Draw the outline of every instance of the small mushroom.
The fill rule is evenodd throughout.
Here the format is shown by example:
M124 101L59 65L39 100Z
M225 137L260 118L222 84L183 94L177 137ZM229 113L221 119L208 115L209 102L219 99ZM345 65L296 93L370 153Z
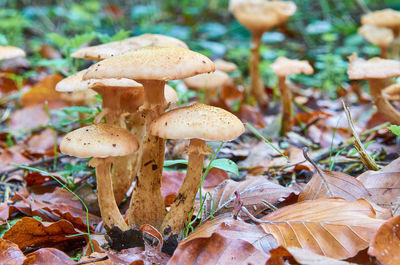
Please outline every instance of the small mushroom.
M26 55L25 51L17 47L11 46L0 46L0 60L11 59L16 57L25 56L27 56Z
M209 104L210 99L215 98L217 95L220 88L229 81L229 75L222 71L216 70L215 72L196 75L185 79L184 80L185 85L189 88L195 89L195 90L204 92L204 102Z
M80 128L69 133L62 139L60 146L61 152L73 156L81 158L86 158L93 157L89 164L96 168L97 188L99 206L104 224L110 228L117 226L123 231L129 230L129 228L119 210L114 198L112 183L110 172L111 167L112 157L125 156L134 153L138 148L138 142L135 136L125 129L110 125L104 124L98 124Z
M349 57L350 64L348 70L348 75L351 80L368 80L371 96L379 112L380 112L393 124L400 125L400 114L390 103L385 97L382 92L386 85L388 79L394 77L400 76L400 62L396 60L383 59L379 58L372 58L367 61L354 54Z
M78 50L71 54L71 57L77 58L94 60L98 61L110 58L116 56L120 55L128 51L141 48L152 46L165 47L177 47L188 48L188 46L182 41L173 37L168 36L159 34L145 34L133 37L119 41L111 42L104 44L82 48Z
M251 40L251 54L249 64L251 87L250 93L256 98L260 106L265 106L267 103L267 98L259 71L259 63L260 59L259 50L261 43L261 38L264 32L287 21L296 11L296 6L294 2L255 0L246 1L240 0L230 0L230 10L238 21L251 32L252 39Z
M388 95L388 100L400 100L400 83L395 83L390 85L384 89L383 88L383 93L386 95Z
M219 70L228 73L232 72L238 69L237 65L231 62L223 60L224 59L218 59L214 61L214 63L216 70Z
M163 222L161 228L161 232L166 236L173 235L179 235L187 220L189 212L191 211L196 194L200 183L203 166L204 157L209 151L205 141L229 141L234 139L241 135L244 131L244 127L242 123L236 116L225 110L199 103L196 103L190 106L174 109L162 115L151 124L151 134L167 139L190 139L190 144L188 150L189 159L187 172L184 181L179 190L177 196Z
M186 78L194 75L215 71L214 64L206 57L200 54L181 47L147 47L145 48L137 49L115 57L107 59L90 67L83 78L85 80L96 78L126 78L133 79L142 84L144 88L144 103L142 109L142 114L145 120L146 135L143 144L141 163L129 211L129 222L131 226L139 226L143 224L150 224L159 229L166 212L163 199L161 193L161 179L163 166L165 145L165 140L156 136L150 135L150 123L165 112L167 105L165 101L164 88L166 81Z
M287 81L287 77L290 75L303 73L309 75L314 73L313 69L310 64L306 61L292 60L284 57L280 57L270 66L278 77L278 84L281 96L282 108L282 125L281 134L284 135L288 132L292 131L294 124L292 102L292 96L290 88Z
M359 28L358 33L366 39L367 41L376 45L381 49L381 57L383 58L387 58L387 52L388 48L392 43L394 38L392 29L387 28L383 28L370 25L363 25L363 26Z

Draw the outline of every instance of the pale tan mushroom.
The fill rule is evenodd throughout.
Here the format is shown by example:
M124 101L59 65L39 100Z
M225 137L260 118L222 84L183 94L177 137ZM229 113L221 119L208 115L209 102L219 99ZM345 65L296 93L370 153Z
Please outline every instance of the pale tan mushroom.
M382 113L392 124L400 125L400 114L390 103L384 96L382 92L386 85L387 79L400 76L400 61L377 58L373 58L367 61L354 54L349 58L350 63L347 74L351 80L368 80L370 88L370 93L378 111Z
M151 134L167 139L190 139L190 144L188 150L189 159L187 172L185 178L173 203L161 226L161 231L164 236L179 235L187 220L189 213L192 209L194 200L200 183L203 166L204 157L210 150L205 141L229 141L234 139L241 135L244 131L244 127L242 123L236 116L225 110L199 103L196 103L190 106L174 109L162 115L151 124Z
M287 82L287 76L294 74L299 74L301 73L309 75L313 74L314 71L309 62L304 60L302 61L289 59L284 57L280 57L270 66L278 77L278 84L281 96L282 108L282 123L281 134L284 135L288 132L292 131L294 124L293 112L292 103L292 94L289 86Z
M138 148L138 142L135 136L125 129L107 124L98 124L80 128L69 133L65 136L61 142L60 147L61 152L73 156L81 158L86 158L93 157L88 164L96 168L97 186L98 200L101 213L104 224L110 228L116 226L123 231L130 229L119 210L114 198L110 170L112 161L111 157L126 156L135 152Z
M146 135L143 143L142 160L134 192L129 210L129 222L131 226L146 224L150 224L159 228L166 212L163 199L161 195L161 178L164 158L165 140L159 137L150 135L149 127L150 123L162 114L165 110L167 106L164 95L164 88L166 81L186 78L198 74L215 71L215 69L211 60L200 54L181 47L146 47L148 48L137 49L115 57L104 60L90 67L84 77L84 79L102 78L128 78L133 79L142 84L144 88L144 102L142 111L145 121Z
M384 89L383 88L383 93L388 96L388 100L400 100L400 83L395 83L390 85Z
M22 56L26 56L26 55L25 51L17 47L11 46L0 46L0 60L10 59L13 58Z
M261 38L264 32L287 21L296 11L296 6L294 2L276 1L254 0L245 1L241 0L231 0L230 5L230 10L238 21L251 32L252 37L251 42L251 55L249 65L251 84L251 88L250 92L257 100L262 107L267 104L267 98L259 71L259 60L260 62L259 48L261 44Z
M370 25L364 25L358 29L358 33L362 36L369 42L374 44L380 48L381 50L381 57L384 58L388 58L387 54L388 46L389 48L392 43L394 38L393 32L391 29L387 28L383 28Z
M224 59L218 59L214 61L214 63L216 70L219 70L228 73L232 72L238 69L237 65L231 62L223 60Z

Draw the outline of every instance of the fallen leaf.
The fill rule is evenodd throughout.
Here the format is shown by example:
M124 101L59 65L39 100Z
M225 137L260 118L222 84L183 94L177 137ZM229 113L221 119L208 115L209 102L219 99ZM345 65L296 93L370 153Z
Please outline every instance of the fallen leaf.
M296 191L271 182L261 175L257 177L249 177L247 180L238 182L231 180L227 180L217 186L211 194L212 200L208 199L206 202L207 212L210 213L214 208L214 215L232 211L234 202L236 197L234 192L238 191L243 202L243 206L247 208L254 216L268 208L262 201L264 200L272 204L276 203L292 194L296 194ZM205 217L209 217L207 214Z
M393 265L400 264L400 216L396 216L384 222L378 230L375 236L371 242L369 247L368 254L375 257L381 265Z
M54 154L54 137L55 137L57 137L57 134L54 136L53 131L52 129L48 128L37 134L31 135L27 140L26 145L27 143L27 148L31 154L41 154L49 156L53 156Z
M320 110L315 110L305 113L297 113L295 117L295 122L296 120L298 126L300 122L301 123L307 125L319 119L322 119L333 116L333 115L324 111Z
M59 74L54 74L44 78L36 84L29 90L21 96L20 100L22 105L26 107L27 106L32 106L42 104L46 101L50 102L53 101L61 101L61 93L56 91L55 88L56 84L64 78Z
M220 184L224 181L230 179L230 178L227 172L224 170L217 168L212 168L208 173L202 184L202 186L205 190L210 191L214 188Z
M28 247L40 247L46 245L53 245L60 242L65 243L76 241L80 241L84 240L84 236L65 237L67 236L82 233L79 231L74 229L73 225L69 221L63 220L58 221L53 223L45 222L41 222L33 218L29 217L24 217L16 222L8 231L6 231L3 238L17 244L20 249L23 250Z
M4 149L0 149L0 171L2 171L13 168L14 167L10 165L12 164L27 164L33 161L30 160L30 159L23 155L20 146L12 146L12 147Z
M277 240L279 245L286 247L298 247L309 250L317 254L339 259L344 259L355 256L359 251L367 248L370 241L379 227L385 221L375 218L375 212L371 205L364 199L360 199L354 202L350 203L343 199L337 198L330 198L311 201L304 201L284 207L269 214L261 219L269 223L261 224L266 233L272 234Z
M10 125L9 130L14 132L20 130L27 131L31 129L36 128L40 126L44 126L49 124L49 119L47 114L43 105L36 105L38 106L26 107L18 110L13 113L10 118Z
M162 265L167 264L170 257L166 254L161 252L157 255L152 256L148 253L141 247L137 247L135 248L125 249L117 253L113 251L108 251L108 256L112 264L127 264L141 265L139 264L147 265L158 264Z
M70 257L63 252L57 249L51 248L42 248L32 253L28 254L24 263L22 264L27 265L39 265L37 264L44 265L52 265L57 264L72 265L77 264Z
M210 265L215 264L224 265L247 264L265 264L269 258L269 255L257 249L245 240L231 238L223 236L217 232L206 238L198 238L188 241L179 244L173 255L167 265L206 264Z
M288 156L290 161L289 164L295 164L294 168L292 169L295 171L305 170L309 171L313 171L315 169L309 161L306 161L302 163L299 163L305 160L302 149L292 146L290 146L286 151L288 152ZM290 170L290 168L286 169L289 170Z
M173 202L178 192L180 187L183 182L185 176L185 172L179 171L163 171L162 175L161 192L164 199L164 203L166 207L170 206Z
M0 238L0 264L17 265L23 265L25 258L26 260L25 256L22 252L18 247L17 245L10 241L6 240Z
M244 122L248 122L259 128L264 128L265 126L264 118L260 111L256 108L249 105L243 104L239 107L239 111L234 113L236 115Z
M380 206L391 209L392 207L396 207L399 203L398 199L400 196L400 157L392 162L388 165L378 171L367 171L358 176L357 179L359 181L364 185L371 195L373 201Z
M11 93L19 90L16 83L12 79L5 77L0 76L0 99L2 99L7 96Z

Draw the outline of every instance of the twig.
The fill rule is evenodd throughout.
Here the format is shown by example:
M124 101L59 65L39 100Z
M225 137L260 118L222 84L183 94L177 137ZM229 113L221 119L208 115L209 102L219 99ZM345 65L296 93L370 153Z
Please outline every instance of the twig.
M303 154L307 161L311 163L316 170L317 174L319 175L323 182L326 187L328 193L330 197L334 197L334 195L332 191L330 189L329 184L323 175L323 174L320 170L316 163L308 156L307 152L307 148L303 148Z
M96 262L106 260L110 258L107 256L104 257L102 257L88 260L75 263L77 265L79 265L91 263L95 264L93 263Z
M262 200L262 203L270 209L274 211L278 209L278 208L274 206L274 205L269 202L265 200Z
M372 157L368 154L363 145L356 131L355 132L354 124L351 117L351 114L348 107L346 105L342 99L342 101L343 106L348 122L348 123L352 132L354 137L354 141L353 143L356 150L357 150L360 155L361 160L365 167L366 167L371 170L377 171L380 169Z

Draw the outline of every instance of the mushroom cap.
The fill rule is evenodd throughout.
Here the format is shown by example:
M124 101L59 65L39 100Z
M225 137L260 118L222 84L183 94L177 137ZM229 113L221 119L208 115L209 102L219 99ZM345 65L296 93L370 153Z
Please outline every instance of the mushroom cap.
M275 26L279 25L283 23L289 19L296 11L296 6L294 2L288 1L276 1L254 0L245 1L241 0L237 1L231 1L230 8L233 13L235 17L241 24L252 32L264 32Z
M377 26L368 25L364 25L358 29L358 33L366 39L367 41L376 45L379 47L389 47L393 41L394 39L394 35L392 30L388 28L376 27Z
M380 10L372 12L366 14L361 17L361 23L364 25L371 25L379 27L395 28L399 28L400 26L400 12L392 9L382 9L384 10Z
M215 67L212 61L202 54L180 47L148 47L137 49L115 57L104 60L93 65L89 68L83 78L84 80L96 78L127 78L137 80L162 80L164 81L180 79L203 73L215 71Z
M184 83L185 83L187 87L192 88L196 90L202 90L204 89L208 91L214 91L223 86L229 79L229 75L222 71L218 70L214 72L210 73L206 73L197 75L184 79Z
M164 88L164 93L165 99L167 103L171 103L172 104L177 102L178 100L178 95L176 91L170 86L167 83Z
M182 41L173 37L168 36L159 34L145 34L133 37L124 40L111 42L104 44L82 48L78 50L71 54L71 57L78 58L94 60L98 61L120 55L130 50L137 49L150 46L169 47L180 47L188 49L188 46Z
M229 141L234 139L241 135L244 131L244 125L235 115L223 109L199 103L196 103L190 106L174 109L165 113L152 122L150 129L151 134L167 139L193 139L195 138L207 141Z
M214 63L216 70L218 70L229 73L230 72L232 72L238 69L237 65L231 62L223 60L224 59L218 59L214 61Z
M130 79L119 79L113 78L105 79L83 80L82 79L87 70L85 69L74 74L58 82L56 86L56 90L60 92L69 92L85 90L98 86L126 87L141 87L142 85Z
M13 58L21 56L26 56L26 55L25 51L17 47L11 46L0 46L0 60L10 59Z
M354 54L349 57L350 62L347 73L350 79L354 80L355 79L383 79L400 76L400 61L379 58L377 57L367 60L360 58L355 54Z
M89 102L95 99L94 98L94 97L97 93L91 89L86 89L88 90L79 90L71 92L65 92L61 94L61 99L63 99L65 101L70 102L74 104L79 104Z
M312 67L307 60L297 60L289 59L285 57L278 57L272 65L271 63L271 67L277 76L286 76L294 74L298 74L302 73L305 74L310 75L314 73L314 71Z
M77 129L65 135L60 144L60 149L62 153L81 158L90 158L88 157L104 158L114 156L123 156L128 155L134 152L140 147L136 137L126 129L106 124L96 124Z

